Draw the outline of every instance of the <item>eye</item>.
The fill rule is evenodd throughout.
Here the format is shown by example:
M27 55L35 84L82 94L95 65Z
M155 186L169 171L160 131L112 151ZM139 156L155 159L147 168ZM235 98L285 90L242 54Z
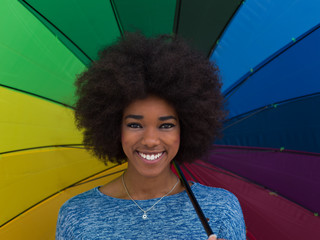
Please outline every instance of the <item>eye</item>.
M138 123L129 123L128 122L127 127L132 128L142 128L142 126Z
M175 125L171 123L165 123L159 126L161 127L158 128L165 129L169 129L174 127Z

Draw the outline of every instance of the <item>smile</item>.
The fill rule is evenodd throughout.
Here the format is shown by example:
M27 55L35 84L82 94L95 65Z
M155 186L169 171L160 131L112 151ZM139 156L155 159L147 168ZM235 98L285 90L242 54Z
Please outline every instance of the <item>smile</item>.
M153 154L147 154L139 152L138 151L139 156L140 156L145 159L149 161L153 161L159 159L164 153L164 152Z

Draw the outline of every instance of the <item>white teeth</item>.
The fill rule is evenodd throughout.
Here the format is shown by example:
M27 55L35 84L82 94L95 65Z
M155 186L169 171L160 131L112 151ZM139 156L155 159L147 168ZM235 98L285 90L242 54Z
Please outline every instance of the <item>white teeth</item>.
M143 158L147 160L152 161L158 159L161 155L162 157L163 152L156 154L146 154L139 152L139 155Z

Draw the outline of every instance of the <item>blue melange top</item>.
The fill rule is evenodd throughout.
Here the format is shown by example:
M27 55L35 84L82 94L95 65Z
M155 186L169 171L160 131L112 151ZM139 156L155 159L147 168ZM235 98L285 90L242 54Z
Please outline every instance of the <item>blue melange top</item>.
M57 225L56 240L83 239L87 240L96 239L162 239L190 239L194 240L199 239L203 240L207 239L206 233L190 201L186 191L180 193L165 197L147 213L148 217L145 221L142 217L143 213L131 200L114 198L102 194L98 187L74 197L66 202L60 209ZM245 225L241 208L237 198L231 193L223 189L208 187L195 182L191 187L213 231L220 238L231 240L245 240ZM149 200L138 200L137 202L143 209L147 209L153 205L158 199L151 199Z

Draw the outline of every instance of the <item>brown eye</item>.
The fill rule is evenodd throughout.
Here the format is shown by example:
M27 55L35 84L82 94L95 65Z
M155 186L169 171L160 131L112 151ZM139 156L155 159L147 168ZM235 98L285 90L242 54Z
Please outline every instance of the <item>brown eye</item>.
M127 127L132 128L142 128L142 126L140 124L136 123L131 123L127 124Z
M165 129L169 129L174 127L175 125L171 123L165 123L159 126L161 127L158 128Z

